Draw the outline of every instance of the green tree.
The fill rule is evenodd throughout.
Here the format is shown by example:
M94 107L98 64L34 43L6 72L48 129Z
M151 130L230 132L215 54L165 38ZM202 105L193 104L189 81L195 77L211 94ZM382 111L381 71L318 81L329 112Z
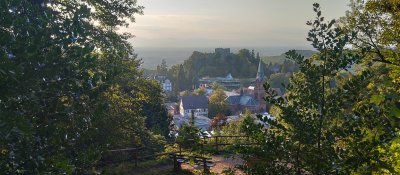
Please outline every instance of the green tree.
M162 61L160 65L157 65L156 71L157 75L167 76L168 72L168 67L166 63L165 59L162 59Z
M143 98L140 109L141 109L141 115L145 117L146 128L155 133L166 137L169 133L169 125L172 119L172 117L168 115L168 111L164 104L164 99L163 92L157 81L145 81L139 85L144 94Z
M251 117L251 113L249 112L245 112L244 116L235 121L231 121L228 123L227 123L221 127L221 133L223 133L223 135L242 135L246 134L245 129L249 128L246 126L250 123L249 120L253 120L253 124L254 122L254 118ZM251 127L250 125L249 127ZM245 121L247 122L244 122ZM245 123L247 124L244 124Z
M224 91L223 90L219 88L219 89L214 90L210 97L209 98L208 113L208 117L211 118L215 117L218 113L220 113L226 115L230 115L229 107L227 102L226 100L227 96L226 96Z
M366 88L354 93L359 99L358 105L354 109L359 116L368 116L372 118L366 121L364 125L374 125L366 130L365 137L369 139L364 144L368 145L368 149L363 150L363 156L367 157L371 160L362 163L363 165L353 171L357 173L367 173L372 172L380 174L396 174L400 173L400 164L399 160L400 146L399 141L400 137L398 133L400 113L400 77L399 37L400 13L398 9L400 2L393 0L384 1L380 0L372 1L362 1L356 0L351 3L352 9L342 21L347 30L356 32L356 39L350 44L365 55L361 66L361 70L369 70L371 73ZM365 170L366 167L370 167L370 170ZM352 162L355 164L361 162Z
M183 65L181 64L180 63L177 76L176 81L177 88L176 88L178 92L179 92L186 89L186 81Z
M189 124L185 124L180 128L178 132L178 136L176 139L176 141L182 148L195 150L201 148L199 147L200 139L200 135L198 135L202 132L194 125L195 123L195 119L194 112L192 112L190 118Z
M270 78L267 80L271 87L273 88L277 88L284 89L284 86L282 85L285 85L289 83L289 79L291 76L290 74L284 73L273 73L275 74L271 74Z
M0 110L0 172L7 174L92 174L97 173L97 164L105 150L112 148L147 145L159 139L145 128L145 115L140 111L143 101L149 97L139 84L144 82L138 69L139 63L128 40L132 35L116 33L116 28L128 25L129 21L134 21L134 15L142 12L142 7L136 5L136 0L112 1L71 0L67 2L60 0L47 1L43 0L2 0L0 6Z
M216 82L213 82L211 85L211 89L215 91L219 89L221 90L225 90L225 87L222 86Z
M245 169L249 174L345 174L396 173L396 166L391 165L390 151L385 151L379 148L386 147L395 141L397 144L398 130L396 124L385 108L380 108L375 103L383 102L381 97L365 98L370 90L366 86L372 82L375 75L368 70L358 73L342 85L336 86L328 85L339 75L350 66L369 57L362 57L353 50L344 49L346 45L357 40L356 33L351 31L347 32L338 27L334 28L335 20L325 23L318 4L314 4L314 10L317 14L317 19L306 24L312 26L307 39L319 52L308 60L294 51L287 52L288 58L300 65L300 69L291 79L286 91L285 97L277 97L272 91L268 90L267 101L274 105L275 121L260 116L259 119L269 125L267 130L264 125L259 125L257 129L246 131L249 135L259 142L260 146L243 148L242 152L247 163ZM391 150L398 150L398 146L394 145ZM266 90L270 85L266 84Z
M206 95L206 93L207 93L205 88L198 88L194 90L194 94L197 95Z

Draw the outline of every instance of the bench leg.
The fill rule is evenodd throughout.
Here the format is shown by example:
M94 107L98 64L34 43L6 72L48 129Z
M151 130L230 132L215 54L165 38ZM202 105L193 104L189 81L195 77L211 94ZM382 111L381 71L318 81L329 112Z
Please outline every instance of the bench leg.
M174 162L174 172L179 172L181 169L181 162L180 164L177 160L177 156L175 155L173 156Z
M205 174L210 174L210 170L208 166L207 168L207 163L206 159L203 159L203 170Z

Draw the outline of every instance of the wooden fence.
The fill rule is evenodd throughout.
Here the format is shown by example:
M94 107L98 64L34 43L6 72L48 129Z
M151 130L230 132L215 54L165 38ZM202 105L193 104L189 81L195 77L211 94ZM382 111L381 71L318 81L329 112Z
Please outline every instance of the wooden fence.
M162 156L169 155L174 161L174 170L180 169L180 162L178 162L178 159L183 158L187 159L192 158L198 159L202 161L204 170L207 171L210 166L207 166L213 163L208 158L200 156L186 156L181 154L187 152L192 152L192 150L183 150L179 145L179 151L168 152L155 154L143 155L144 147L138 148L129 148L110 150L107 152L110 154L122 154L129 157L127 160L132 160L137 168L139 161L146 160L151 160L157 157ZM219 135L221 136L203 137L202 140L202 146L206 145L210 145L216 148L218 153L222 147L232 145L257 145L257 143L251 142L251 139L247 136L233 136ZM112 162L115 163L121 163L119 162ZM179 168L178 166L179 163Z

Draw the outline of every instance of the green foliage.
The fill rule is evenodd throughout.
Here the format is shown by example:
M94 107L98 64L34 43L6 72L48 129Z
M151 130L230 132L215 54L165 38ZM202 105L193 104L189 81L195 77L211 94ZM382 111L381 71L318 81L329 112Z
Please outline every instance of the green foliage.
M268 85L269 83L272 88L277 88L284 89L283 83L285 85L289 83L289 79L292 75L289 73L274 73L276 74L272 74L268 80L267 79Z
M211 86L211 89L215 91L219 89L221 90L225 90L225 88L217 83L218 82L213 82Z
M136 5L136 0L115 1L110 3L104 1L72 0L67 2L60 0L47 1L39 0L2 0L0 4L0 122L0 173L9 174L97 174L97 163L107 149L125 147L148 146L152 149L162 143L163 138L152 133L145 126L147 117L152 114L146 110L153 107L160 107L161 98L157 95L151 96L149 90L153 89L157 92L156 86L144 79L138 70L139 62L135 57L132 47L127 40L132 36L128 34L117 34L116 28L128 25L129 21L134 21L133 14L142 13L142 7ZM163 130L153 129L163 135Z
M294 51L288 51L287 57L300 65L299 72L294 74L286 88L285 97L278 97L269 89L270 85L266 84L268 102L275 106L271 109L277 119L273 120L260 117L269 127L259 125L245 132L260 144L259 146L244 147L240 150L246 161L245 169L247 173L254 174L368 174L376 173L381 174L398 174L398 161L393 161L398 153L398 118L394 117L390 109L397 109L398 99L398 93L395 89L396 85L391 77L386 75L399 69L393 63L384 61L387 57L375 61L387 63L385 65L373 63L362 71L344 80L342 72L354 64L374 60L370 54L380 54L377 50L372 50L365 46L360 47L360 50L349 50L344 47L348 44L366 43L374 45L370 42L380 41L374 39L370 41L366 40L360 41L360 34L351 30L364 25L364 21L344 30L338 27L332 28L335 24L334 20L325 23L318 4L314 4L314 10L317 15L316 20L307 22L312 28L308 34L308 40L319 53L308 59ZM366 24L375 24L377 18L372 18ZM367 5L371 4L384 1L369 1ZM333 86L331 82L340 82ZM364 17L369 15L358 16Z
M147 118L145 120L145 125L148 129L156 134L159 134L166 137L169 133L169 124L172 119L172 116L169 116L166 108L164 104L164 98L162 90L157 81L144 81L143 83L138 85L141 89L142 93L147 95L143 95L143 99L144 98L140 104L141 106L141 115Z
M195 125L191 124L185 124L179 129L178 133L178 137L176 139L176 143L178 143L182 148L187 149L192 149L194 150L199 149L200 138L199 133L200 135L200 131Z
M196 83L198 79L206 76L215 77L223 77L230 73L235 77L242 78L254 77L256 74L258 63L257 58L251 54L249 50L245 49L241 49L238 54L231 54L224 57L220 55L213 53L203 53L195 51L189 58L188 60L185 60L183 64L174 65L169 69L168 76L172 81L175 85L174 90L177 92L184 90L192 89L194 84Z
M208 116L209 118L213 118L219 113L223 114L226 116L230 115L230 112L228 104L226 100L227 96L226 96L224 91L220 88L219 88L215 90L214 90L212 94L209 98L208 112Z
M165 60L166 59L162 59L162 61L160 65L157 65L156 74L159 75L166 76L168 72L168 67Z
M251 51L247 49L242 49L236 54L231 54L224 57L214 53L208 53L194 52L187 61L186 59L183 64L178 64L171 67L168 71L168 76L173 83L175 93L185 90L189 90L194 88L193 85L196 85L198 79L204 77L223 77L230 73L236 78L244 78L255 77L260 58L257 52L257 57L253 50ZM268 77L276 73L290 73L288 75L298 71L298 64L286 59L283 54L282 61L275 62L271 60L267 62L264 58L263 65L267 77ZM308 58L317 52L305 50L299 51ZM250 80L245 80L240 83L244 86L250 85L254 78ZM279 85L285 81L285 79L280 79L275 81L280 81ZM158 65L157 69L161 69L162 65Z
M256 117L250 115L252 114L248 111L246 111L244 115L237 120L235 121L231 121L228 123L226 123L218 128L220 130L214 130L215 134L213 135L237 136L244 136L245 134L253 129L257 129L256 127L257 125L255 121ZM221 143L229 143L233 145L231 146L227 146L223 148L224 153L225 152L235 152L235 145L239 143L249 143L250 141L248 138L244 137L240 137L224 138L222 137L217 140Z
M202 95L202 96L206 95L206 89L204 88L198 88L196 89L195 89L193 93L196 95Z
M232 121L221 127L221 135L244 135L244 131L242 130L241 125L243 121L243 118L240 119L236 121Z

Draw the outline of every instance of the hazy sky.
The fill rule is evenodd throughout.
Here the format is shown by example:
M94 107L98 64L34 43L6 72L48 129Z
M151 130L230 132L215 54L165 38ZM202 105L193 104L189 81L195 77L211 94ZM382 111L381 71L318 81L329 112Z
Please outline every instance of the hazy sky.
M136 23L131 24L129 28L120 30L132 32L136 37L132 40L134 47L261 47L302 46L309 45L305 39L309 27L305 25L306 21L314 18L315 14L312 9L312 5L315 1L321 4L323 15L328 19L337 18L343 16L348 8L349 0L138 0L138 4L144 6L144 15L140 16L136 16Z

